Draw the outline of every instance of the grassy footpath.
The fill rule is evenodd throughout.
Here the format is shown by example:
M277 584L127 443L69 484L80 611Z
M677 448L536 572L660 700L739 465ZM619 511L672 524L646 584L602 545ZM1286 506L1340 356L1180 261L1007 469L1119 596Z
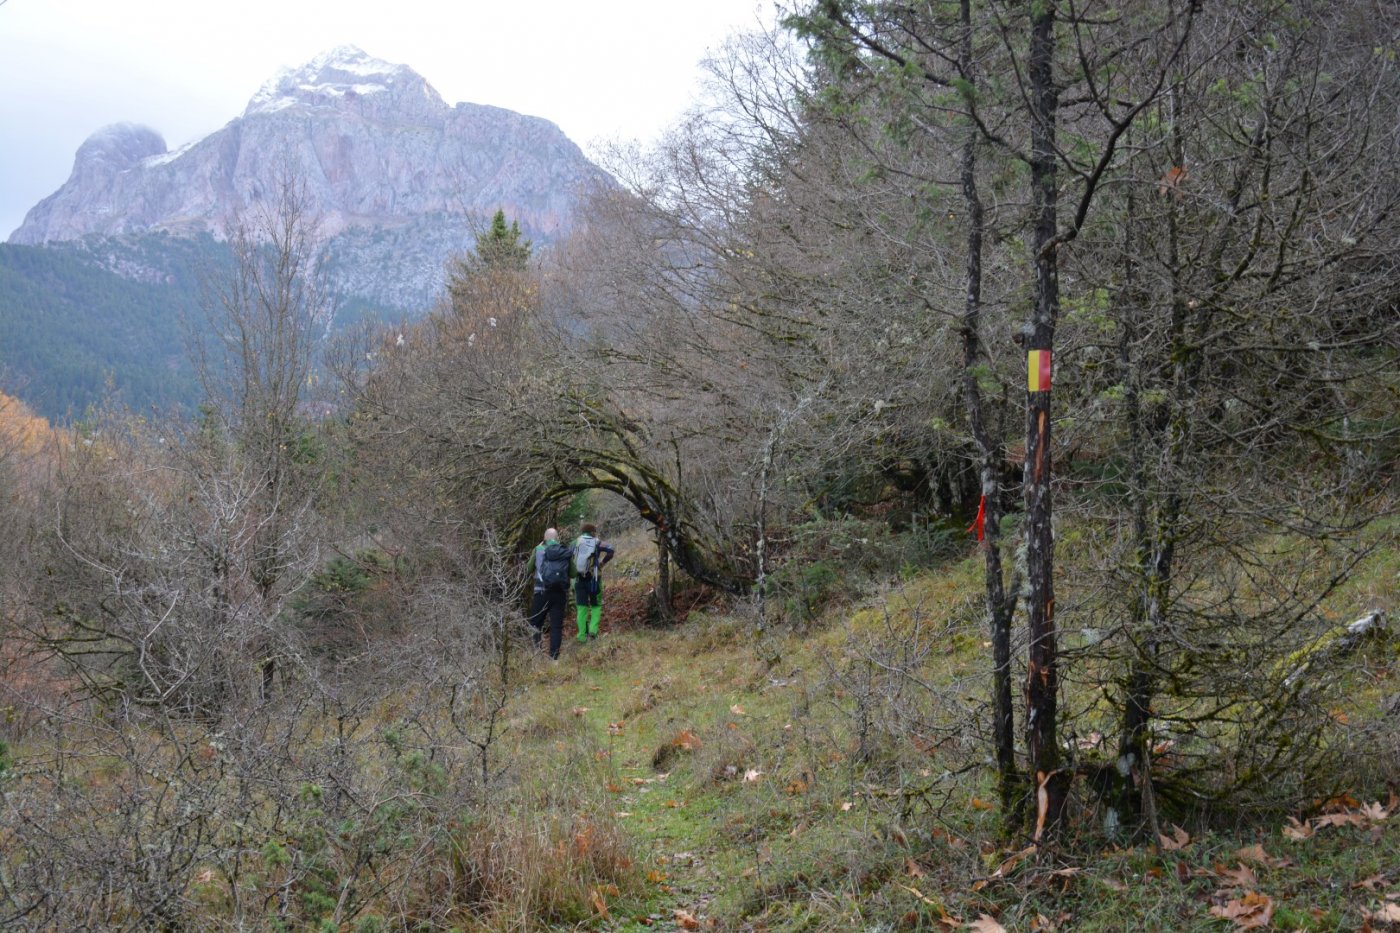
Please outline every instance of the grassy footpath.
M1175 830L1158 844L1121 848L1083 834L1055 856L1038 858L998 837L999 820L974 725L981 700L985 649L975 619L977 568L965 561L859 607L841 609L809 633L758 636L745 624L712 610L672 629L614 631L584 646L571 641L557 665L532 658L526 669L527 688L510 724L511 751L545 786L567 773L574 787L548 790L575 794L623 840L635 885L604 885L591 891L591 917L577 926L597 929L868 930L920 929L1053 930L1400 929L1400 811L1394 799L1337 798L1285 822L1206 830ZM920 720L878 676L887 659L865 648L904 625L929 633L930 650L916 659L939 703L967 706L968 730L941 731ZM1390 554L1360 577L1352 594L1385 600L1396 569ZM1368 695L1394 694L1399 683L1394 649L1365 672ZM1080 827L1093 827L1092 813L1078 813Z
M632 851L639 888L623 898L604 891L596 927L608 929L677 928L690 920L722 929L937 929L993 915L1008 929L1225 929L1232 924L1211 915L1254 893L1271 899L1274 929L1363 929L1366 910L1378 915L1400 897L1400 816L1392 818L1394 802L1381 802L1385 817L1363 815L1361 800L1338 800L1322 820L1174 838L1168 845L1102 850L1085 859L1038 864L996 841L997 814L984 803L975 774L958 783L923 820L900 820L887 789L859 780L840 753L826 753L825 767L812 768L802 745L826 747L798 727L808 683L754 675L757 663L739 638L723 645L696 624L666 634L615 634L570 653L531 689L529 705L543 719L577 721L570 735L598 765L593 772ZM577 788L586 797L600 788Z

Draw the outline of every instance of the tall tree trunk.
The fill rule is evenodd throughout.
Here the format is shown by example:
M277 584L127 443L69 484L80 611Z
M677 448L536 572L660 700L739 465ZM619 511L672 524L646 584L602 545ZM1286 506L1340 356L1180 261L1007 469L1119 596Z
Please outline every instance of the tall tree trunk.
M1038 843L1046 840L1058 825L1067 796L1070 774L1061 770L1057 734L1057 656L1054 614L1054 568L1051 484L1051 362L1058 311L1057 203L1056 128L1058 93L1054 80L1055 7L1047 0L1032 4L1028 73L1029 81L1035 299L1025 333L1028 365L1027 424L1024 488L1026 516L1029 646L1025 725L1029 760L1037 802L1033 839Z
M1167 263L1170 274L1170 311L1167 356L1172 362L1170 407L1166 415L1146 422L1141 409L1138 366L1126 374L1133 484L1137 574L1141 594L1133 609L1134 653L1129 673L1119 740L1117 768L1119 786L1114 809L1130 833L1140 832L1144 819L1155 824L1150 755L1151 709L1157 686L1160 642L1169 622L1167 612L1173 578L1175 549L1182 509L1181 481L1190 434L1188 397L1194 393L1198 370L1187 363L1197 356L1187 337L1189 307L1182 281L1180 203L1167 212ZM1185 153L1178 121L1179 86L1169 93L1173 163L1182 167ZM1166 438L1165 472L1150 482L1145 460L1148 444ZM1129 288L1136 291L1133 230L1135 215L1130 197L1128 252Z
M967 212L966 300L962 327L964 396L971 432L979 450L981 497L979 537L983 537L985 604L993 651L992 695L994 752L997 765L998 789L1006 832L1015 833L1023 819L1020 776L1016 767L1014 721L1011 680L1011 643L1010 626L1016 600L1014 588L1008 599L1001 560L1000 527L1002 515L1002 486L1000 478L1004 449L987 428L982 395L976 371L981 361L980 338L983 240L986 217L976 181L978 129L969 120L961 160L961 188ZM975 88L970 0L961 0L960 17L959 72L969 88Z
M1139 335L1138 318L1149 301L1138 283L1137 204L1133 191L1128 192L1124 244L1124 285L1119 306L1120 343L1119 348L1120 381L1124 388L1124 415L1128 428L1128 447L1131 505L1133 520L1135 598L1130 600L1127 628L1134 650L1126 685L1116 766L1112 773L1115 785L1105 816L1105 832L1112 837L1122 832L1136 833L1151 793L1147 745L1150 723L1150 705L1155 682L1156 633L1149 620L1153 544L1149 533L1145 433L1141 400L1141 361L1134 356Z
M654 618L658 624L666 625L672 622L670 554L663 535L658 531L656 536L657 544L657 577L654 594L653 609Z

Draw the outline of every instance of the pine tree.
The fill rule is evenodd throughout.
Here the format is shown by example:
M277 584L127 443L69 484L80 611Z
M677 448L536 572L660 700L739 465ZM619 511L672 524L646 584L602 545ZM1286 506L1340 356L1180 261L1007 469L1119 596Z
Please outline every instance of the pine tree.
M489 227L477 235L474 252L453 260L449 266L447 287L451 305L458 317L473 318L481 316L474 312L491 303L485 296L514 281L518 286L528 272L532 251L531 241L523 238L517 221L507 222L504 210L497 210Z
M524 272L532 255L532 241L523 238L517 221L513 220L508 224L503 210L498 209L489 228L476 236L475 255L465 262L471 270L498 269L507 269Z

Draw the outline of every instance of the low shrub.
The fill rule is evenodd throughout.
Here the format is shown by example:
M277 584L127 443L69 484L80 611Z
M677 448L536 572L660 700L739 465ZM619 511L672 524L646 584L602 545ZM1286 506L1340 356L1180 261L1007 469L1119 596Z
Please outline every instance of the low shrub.
M844 595L864 591L872 582L900 578L912 567L926 569L956 557L965 551L965 538L951 524L921 523L900 532L892 532L886 522L848 518L839 520L815 521L791 528L785 539L774 543L780 557L769 578L772 592L790 621L808 625Z
M444 891L439 892L472 917L492 925L531 926L579 923L606 914L608 901L632 885L633 858L624 835L612 821L597 814L523 813L517 811L488 814L453 828L446 836Z

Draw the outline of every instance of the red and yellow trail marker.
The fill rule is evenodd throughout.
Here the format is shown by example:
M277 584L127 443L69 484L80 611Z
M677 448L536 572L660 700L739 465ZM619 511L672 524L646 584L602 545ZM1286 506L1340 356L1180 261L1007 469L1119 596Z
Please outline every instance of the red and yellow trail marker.
M1028 354L1028 392L1048 392L1051 388L1051 350L1031 350Z

